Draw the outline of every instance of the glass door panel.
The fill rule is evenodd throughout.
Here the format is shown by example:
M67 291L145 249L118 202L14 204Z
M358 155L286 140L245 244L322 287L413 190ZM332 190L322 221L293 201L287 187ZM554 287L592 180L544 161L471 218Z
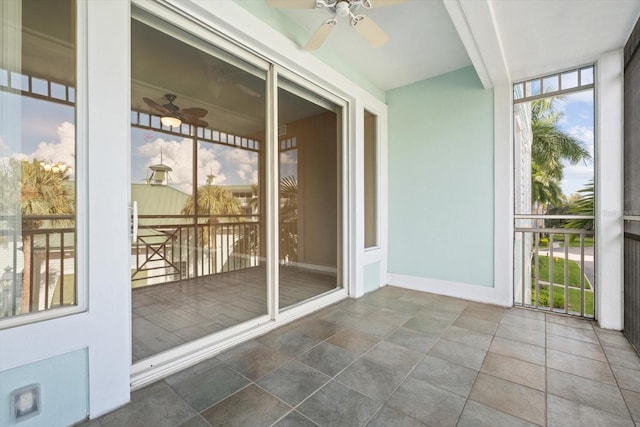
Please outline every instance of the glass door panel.
M173 36L135 20L132 24L132 109L131 196L138 206L140 235L132 247L133 360L139 360L252 319L267 313L267 297L264 240L264 145L266 106L266 72L180 33Z
M341 107L334 104L282 78L278 87L279 152L279 234L279 307L285 308L340 287L339 260L342 239L341 230L341 203L340 199L341 171Z
M76 68L76 5L74 1L60 0L45 2L30 0L16 1L0 0L3 20L0 30L0 132L0 256L0 322L19 316L78 305L76 272Z

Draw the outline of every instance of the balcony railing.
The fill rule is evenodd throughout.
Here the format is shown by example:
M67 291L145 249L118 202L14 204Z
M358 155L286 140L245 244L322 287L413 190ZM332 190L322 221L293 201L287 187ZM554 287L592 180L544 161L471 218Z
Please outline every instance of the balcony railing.
M75 259L75 217L71 215L23 216L2 215L0 219L0 266L3 270L0 279L0 318L31 312L42 311L61 306L77 304L75 277L76 264Z
M595 305L594 242L595 231L591 230L556 228L516 227L514 243L514 305L593 318Z
M257 215L194 216L190 215L140 215L138 237L132 246L132 285L136 287L199 277L258 266L260 262L260 221Z

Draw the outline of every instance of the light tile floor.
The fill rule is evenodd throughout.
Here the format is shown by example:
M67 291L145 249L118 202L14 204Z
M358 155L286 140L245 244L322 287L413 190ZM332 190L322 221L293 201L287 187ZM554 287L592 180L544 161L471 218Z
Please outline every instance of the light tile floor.
M603 330L590 321L522 309L508 309L391 287L386 287L357 300L346 300L232 349L211 359L133 393L132 403L85 425L106 427L139 426L411 426L598 426L640 426L640 358L621 333Z

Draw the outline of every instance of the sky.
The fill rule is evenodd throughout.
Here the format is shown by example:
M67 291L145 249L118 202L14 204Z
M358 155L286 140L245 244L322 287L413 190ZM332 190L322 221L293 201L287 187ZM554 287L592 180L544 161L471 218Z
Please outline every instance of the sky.
M6 106L5 115L13 114L22 123L21 129L13 137L9 132L10 127L3 125L0 135L0 164L5 164L8 158L17 158L27 160L36 159L50 163L63 162L73 167L75 163L75 111L73 107L61 104L39 100L2 91L0 95L0 101ZM73 180L73 170L70 176ZM18 120L11 120L16 123Z
M0 133L0 164L4 164L10 157L28 160L36 159L50 163L63 162L75 166L75 109L70 106L17 95L5 92L0 92L0 102L10 106L16 120L22 123L21 129L14 135L10 134L8 128L4 127ZM142 183L149 175L149 166L162 162L172 168L170 185L188 193L192 191L192 139L179 137L158 132L132 127L131 146L131 183ZM197 180L199 185L205 184L208 175L215 174L215 184L223 185L256 184L258 180L258 153L224 145L198 142L198 151ZM281 156L283 172L295 174L297 161L294 151ZM72 171L70 178L75 179Z
M192 168L193 148L191 139L170 135L160 132L132 127L131 183L142 183L149 175L149 166L162 163L172 168L169 185L190 194L192 190ZM206 142L198 142L198 148L197 181L199 186L205 184L209 174L215 175L215 185L249 185L258 184L259 174L258 153L225 145ZM289 176L297 177L297 150L289 150L280 154L280 177Z
M564 114L559 121L559 125L561 129L581 142L586 149L590 152L592 159L588 163L581 162L575 165L565 162L564 176L561 185L564 194L568 197L584 187L594 176L594 166L593 162L594 154L594 115L593 90L588 90L568 95L560 100L555 100L555 107Z

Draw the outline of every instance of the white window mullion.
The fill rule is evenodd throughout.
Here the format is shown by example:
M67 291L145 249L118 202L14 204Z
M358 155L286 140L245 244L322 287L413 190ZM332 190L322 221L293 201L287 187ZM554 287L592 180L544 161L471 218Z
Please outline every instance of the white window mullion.
M279 312L279 268L278 264L279 256L279 195L278 191L279 185L278 154L278 79L276 67L271 65L267 75L267 99L265 151L266 179L266 254L268 298L268 314L274 321L277 317Z

